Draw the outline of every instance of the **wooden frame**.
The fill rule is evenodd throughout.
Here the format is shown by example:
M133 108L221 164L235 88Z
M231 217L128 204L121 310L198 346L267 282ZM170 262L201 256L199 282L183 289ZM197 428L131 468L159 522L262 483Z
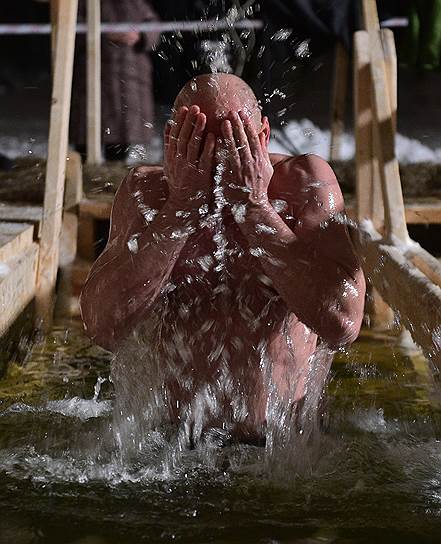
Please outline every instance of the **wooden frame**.
M101 136L101 40L100 25L101 21L100 8L100 0L87 0L87 23L88 27L87 32L87 160L88 164L102 164Z
M68 133L70 110L72 79L78 0L58 0L58 8L56 30L56 50L53 77L53 87L51 107L44 204L37 277L36 302L37 319L44 330L48 330L52 323L53 297L58 267L59 253L59 241L61 229L66 162L68 143Z
M410 332L414 341L420 346L426 356L441 369L441 266L436 259L409 238L397 159L395 155L396 103L396 55L392 31L380 31L375 0L363 0L363 13L367 30L357 32L354 39L354 94L356 98L357 178L357 217L360 223L358 230L353 237L365 272L372 285L400 318L401 322ZM384 228L382 234L376 230L379 226L375 200L375 190L378 184L374 174L374 160L378 160L378 170L384 207ZM418 292L418 304L414 299Z

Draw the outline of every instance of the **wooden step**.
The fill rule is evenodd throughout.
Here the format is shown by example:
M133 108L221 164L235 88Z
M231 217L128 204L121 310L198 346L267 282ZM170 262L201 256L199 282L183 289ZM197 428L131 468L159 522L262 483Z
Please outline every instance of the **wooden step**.
M405 215L407 224L441 224L441 199L437 198L414 198L405 201ZM355 219L355 210L353 198L345 198L346 206L346 212L351 219Z
M30 246L33 241L33 233L34 229L33 225L26 223L14 223L4 222L0 224L0 262L4 262L10 260L19 253Z
M0 222L27 223L34 225L34 238L39 238L41 229L41 225L43 214L43 210L42 206L12 204L4 202L0 202Z
M46 161L42 159L16 158L12 169L7 171L0 171L0 201L12 203L21 202L30 205L42 205L44 198L44 189L46 173ZM78 204L82 197L83 183L81 158L80 154L74 151L69 151L66 161L66 176L64 196L64 209L68 210Z
M30 246L21 251L11 259L1 264L0 269L0 337L6 332L15 320L34 297L36 285L36 276L38 261L38 244L32 242Z
M441 224L441 198L419 198L407 199L405 202L406 219L408 224ZM105 194L100 195L88 195L80 201L80 216L83 216L101 220L109 219L112 207L113 195ZM345 196L347 214L351 219L355 219L354 199L351 196Z

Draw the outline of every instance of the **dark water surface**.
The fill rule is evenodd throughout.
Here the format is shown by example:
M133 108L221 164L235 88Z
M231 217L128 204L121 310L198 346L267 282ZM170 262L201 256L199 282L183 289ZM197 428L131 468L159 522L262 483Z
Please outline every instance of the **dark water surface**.
M177 451L165 433L151 433L137 457L125 458L112 441L112 387L107 380L110 357L83 338L76 323L61 326L35 351L24 365L11 364L8 375L0 382L0 543L59 543L120 544L141 542L230 543L406 543L441 542L441 425L438 390L425 359L414 350L399 347L396 337L364 335L349 351L336 355L321 432L305 445L301 440L289 450L270 454L262 447L222 444L216 437L194 450Z

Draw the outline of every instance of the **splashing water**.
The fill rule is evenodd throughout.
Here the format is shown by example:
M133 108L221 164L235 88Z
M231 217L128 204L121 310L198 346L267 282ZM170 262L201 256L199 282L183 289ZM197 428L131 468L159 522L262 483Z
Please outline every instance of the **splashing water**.
M213 428L192 450L176 433L174 427L145 428L140 436L132 419L124 426L110 406L119 404L104 378L108 363L80 346L75 356L75 334L71 334L64 360L79 370L82 360L94 361L94 367L64 382L66 367L57 375L53 371L53 357L49 355L47 367L51 382L42 382L41 391L27 398L24 380L22 387L23 402L0 411L0 508L0 535L13 543L33 528L54 541L69 542L94 534L106 543L181 541L186 542L304 542L307 535L311 542L335 542L351 532L350 542L364 542L381 532L380 542L435 542L440 529L441 497L441 452L438 438L441 421L426 399L429 391L420 375L415 374L413 359L401 356L392 338L379 337L374 343L364 338L348 352L339 353L333 367L334 378L328 387L328 409L319 400L321 424L310 425L315 399L284 435L277 420L292 421L292 416L275 400L268 408L269 429L265 448L228 443L224 430ZM155 372L139 362L155 355L153 350L140 343L129 352L124 362L132 364L139 383L139 398L132 398L132 407L161 406L162 398L145 402L144 377L154 380ZM13 367L0 392L1 401L17 380ZM193 407L198 412L212 395L204 390ZM22 379L34 380L32 361ZM261 346L262 367L268 370L265 349ZM66 349L63 329L60 333L59 350ZM135 438L130 456L121 454ZM49 388L58 400L45 400ZM65 537L66 522L70 527L69 541ZM320 357L310 364L316 367L321 365ZM114 442L120 431L120 448ZM311 382L310 393L317 391Z

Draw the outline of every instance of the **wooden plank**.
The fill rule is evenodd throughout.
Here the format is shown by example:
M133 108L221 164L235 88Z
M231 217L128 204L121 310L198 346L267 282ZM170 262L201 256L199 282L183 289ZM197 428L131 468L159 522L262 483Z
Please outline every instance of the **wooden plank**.
M407 223L412 224L441 224L441 200L434 202L413 202L405 203L405 214Z
M106 220L110 218L111 211L114 198L114 195L103 195L99 198L94 199L90 198L83 198L80 203L79 210L80 216L84 217L86 216L101 220Z
M373 129L372 125L373 119L371 101L371 86L369 35L363 31L359 31L354 34L354 68L353 72L354 100L354 113L355 151L356 203L356 217L358 221L372 217L373 209L372 193L373 167L372 163L373 155Z
M13 203L41 205L44 199L44 181L46 166L46 161L42 159L33 160L23 159L15 159L14 169L8 171L0 172L0 202L8 202ZM76 151L69 151L66 162L66 185L64 195L64 208L69 209L78 204L82 197L82 171L81 156Z
M380 30L380 25L379 20L376 0L362 0L362 10L364 29L368 31L376 31Z
M82 198L83 188L82 163L80 154L75 151L69 151L66 164L66 175L64 197L64 209L68 210L78 205Z
M392 124L394 133L395 136L396 132L398 100L398 87L397 56L393 31L387 28L380 29L380 34L384 56L387 77L388 93L391 111Z
M402 325L409 330L415 343L420 346L426 357L441 370L441 288L435 285L403 255L402 250L393 245L384 243L379 233L362 225L352 232L354 244L361 259L362 266L367 277L383 298L399 316Z
M87 109L87 162L90 164L102 164L101 137L101 44L100 25L101 21L100 6L100 0L87 0Z
M441 199L413 199L405 202L405 216L408 224L441 224ZM111 212L114 195L100 195L99 197L93 198L83 198L80 203L79 208L80 216L86 216L100 220L109 220ZM355 199L346 198L346 212L349 218L353 220L359 219L356 210L357 205Z
M435 284L441 287L441 262L419 245L416 245L406 252L406 257L424 274Z
M395 155L395 134L388 89L387 75L382 44L379 32L375 31L369 33L371 56L371 70L374 111L374 130L378 129L378 144L375 150L378 158L385 216L385 235L390 240L396 239L407 243L408 237L404 207L403 197L400 179L398 162Z
M0 222L27 223L34 225L34 237L39 238L41 231L41 225L43 214L43 208L40 206L23 206L0 202Z
M21 252L13 259L7 262L0 274L0 337L6 332L35 295L37 266L38 260L38 244L32 243L26 250Z
M370 216L374 226L378 230L383 231L385 222L385 209L383 197L379 157L382 151L380 147L382 144L377 120L374 114L372 125L373 152L372 163L372 194L371 199L372 207ZM396 130L397 96L397 63L394 39L392 31L388 29L380 29L380 35L383 51L386 70L388 97L391 110L391 114L394 146L395 146ZM371 100L373 103L373 84L371 78Z
M51 35L51 61L52 71L53 73L55 62L56 44L57 26L59 7L60 0L50 0L50 15L52 28Z
M434 200L431 202L423 202L413 201L405 203L405 216L407 224L441 224L441 200ZM349 218L353 220L357 220L356 204L348 198L346 206L346 212Z
M69 212L64 212L60 240L60 251L59 264L60 268L65 267L72 263L76 256L77 251L78 229L78 217L75 213Z
M86 215L80 215L78 229L78 256L83 259L93 261L96 259L96 250L95 246L96 242L95 235L95 220L93 217Z
M345 111L347 101L348 74L349 72L349 56L344 46L337 41L335 51L332 98L331 105L331 132L330 155L331 160L336 160L340 159L341 141L344 131Z
M31 245L33 241L33 233L34 229L33 225L22 223L0 223L0 263L8 261L12 259L16 255Z
M59 242L61 228L66 161L68 144L68 136L75 38L78 0L60 0L57 24L56 51L55 60L49 131L48 156L45 187L44 210L41 235L37 284L36 303L36 315L39 323L45 331L50 329L53 304L53 293L58 268Z

